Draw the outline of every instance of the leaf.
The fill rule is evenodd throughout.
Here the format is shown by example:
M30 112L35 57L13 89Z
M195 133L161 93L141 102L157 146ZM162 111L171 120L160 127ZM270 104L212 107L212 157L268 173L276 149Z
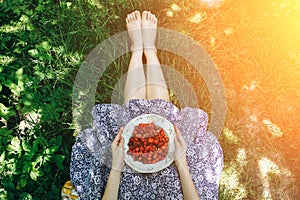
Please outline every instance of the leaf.
M5 138L5 142L3 143L7 144L10 140L11 142L12 135L11 135L13 131L14 130L10 130L6 127L2 127L0 133L0 135L2 139ZM9 141L6 140L9 139ZM1 109L1 104L0 107Z
M0 105L0 115L6 120L11 116L15 115L15 112L8 107L4 106L1 102Z
M3 152L0 157L0 173L1 175L5 166L5 161L4 163L5 156L5 152Z
M31 168L31 166L29 162L25 162L24 166L22 168L22 173L25 173L23 174L28 173L29 173L29 172Z
M39 53L37 49L30 49L28 52L30 56L34 57L38 57L39 55Z
M27 153L24 153L26 154L22 157L26 160L31 161L36 152L34 152L33 150Z
M43 175L42 171L40 171L35 168L34 167L30 173L30 176L32 180L36 181L38 177L42 176Z
M23 174L20 178L18 182L18 187L23 188L26 186L27 182L27 176Z
M7 192L4 188L0 188L0 199L8 199L7 196Z
M35 169L37 167L41 167L41 166L43 162L43 157L44 156L40 155L34 160L36 161L32 162L32 165Z
M43 143L43 138L41 137L37 137L33 142L32 150L34 153L38 151L39 149L39 145L42 145Z
M8 190L8 191L12 191L15 190L15 185L14 187L13 181L12 183L9 179L9 181L2 182L4 188Z
M5 152L3 152L0 157L0 164L3 164L4 162L5 156Z
M6 86L10 88L9 89L11 90L11 92L18 96L20 96L21 88L16 84L12 82L10 82L6 83Z
M56 137L51 139L49 144L53 144L53 143L58 146L61 146L62 145L62 141L63 139L61 135L60 135Z
M32 200L33 198L31 194L24 192L20 195L20 198L18 199L23 200Z
M43 163L50 161L51 157L52 156L46 155L44 156L43 157Z
M7 151L9 151L9 154L19 154L20 157L22 152L22 147L21 147L19 138L18 137L14 137L11 142L11 144L7 146Z
M10 178L12 174L17 174L17 166L16 162L17 164L17 160L16 158L12 158L8 160L6 160L6 163L5 170L9 172L9 173Z
M37 180L38 176L38 174L36 172L32 171L30 173L30 178L35 181Z
M48 41L44 41L41 43L42 44L38 46L43 49L45 51L49 51L51 48L51 46L50 46Z
M17 70L15 74L17 80L21 80L23 77L23 68L21 68Z
M51 190L52 190L54 194L59 194L60 190L60 188L59 188L55 185L51 185Z
M20 145L20 141L18 137L14 137L11 142L12 145L15 146Z
M28 141L24 140L22 142L22 147L24 151L29 152L31 151L31 147Z
M59 146L53 146L48 148L45 150L46 155L47 154L52 154L58 150Z
M63 162L65 158L65 156L63 155L56 155L52 157L53 160L57 167L61 170L64 168L63 163Z

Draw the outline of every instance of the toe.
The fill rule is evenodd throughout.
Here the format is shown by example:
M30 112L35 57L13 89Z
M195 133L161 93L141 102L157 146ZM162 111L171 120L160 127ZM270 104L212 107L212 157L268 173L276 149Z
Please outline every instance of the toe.
M143 19L147 19L147 16L148 12L147 11L143 11L142 13L142 17Z
M134 11L132 14L132 20L136 20L136 16Z
M127 18L128 23L131 23L131 15L129 14L128 13Z
M135 16L134 13L132 13L130 14L131 18L131 21L134 21L135 20Z
M135 18L138 20L142 19L141 18L140 13L137 9L135 12Z
M154 14L152 14L151 19L152 17L152 22L155 23L155 18L156 18Z

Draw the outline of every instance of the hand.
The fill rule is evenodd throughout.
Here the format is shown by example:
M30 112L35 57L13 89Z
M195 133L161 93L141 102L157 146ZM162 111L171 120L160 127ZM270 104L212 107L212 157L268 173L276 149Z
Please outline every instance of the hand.
M114 169L118 171L122 171L122 169L124 166L124 138L121 136L123 131L123 126L119 131L114 140L112 143L111 147L112 153L112 169Z
M181 134L180 130L174 124L174 127L176 134L174 141L175 141L175 147L174 158L176 167L179 168L183 167L187 167L186 157L187 145L184 140L184 139Z

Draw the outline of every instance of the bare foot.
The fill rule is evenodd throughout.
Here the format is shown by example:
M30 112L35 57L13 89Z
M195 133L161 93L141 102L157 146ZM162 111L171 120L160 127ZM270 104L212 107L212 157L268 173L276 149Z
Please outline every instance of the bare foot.
M141 16L139 11L135 11L127 15L126 22L128 33L131 40L131 50L134 51L142 51L143 49L142 39L141 22Z
M153 52L155 52L155 43L157 27L157 20L156 16L149 11L143 11L142 16L142 26L143 44L145 54L150 51Z

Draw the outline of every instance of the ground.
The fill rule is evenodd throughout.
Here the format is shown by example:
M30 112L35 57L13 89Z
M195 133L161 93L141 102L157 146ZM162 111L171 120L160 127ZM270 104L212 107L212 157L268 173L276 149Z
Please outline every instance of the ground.
M224 128L219 138L224 154L225 166L220 182L219 199L295 199L299 196L300 162L299 148L300 140L299 121L300 105L299 101L300 93L300 2L296 0L225 0L216 7L208 7L214 0L196 0L186 1L174 0L152 1L117 0L104 2L96 0L62 1L51 0L26 2L19 0L10 1L2 0L0 4L1 16L0 77L1 138L0 155L0 171L1 175L0 198L17 199L33 198L40 199L56 199L62 186L69 178L70 150L79 127L72 117L72 91L76 74L83 60L93 48L111 36L126 30L125 19L126 15L136 9L142 11L146 9L151 11L159 18L158 26L174 30L187 35L204 48L215 64L222 78L226 95L227 110ZM211 116L211 103L210 94L204 80L191 64L181 58L166 51L159 50L158 55L163 64L181 73L191 84L197 95L199 106ZM119 78L126 73L129 57L129 52L114 61L99 80L95 103L110 103L113 89ZM176 104L176 95L170 91L171 98ZM88 91L83 91L81 95L86 95Z

